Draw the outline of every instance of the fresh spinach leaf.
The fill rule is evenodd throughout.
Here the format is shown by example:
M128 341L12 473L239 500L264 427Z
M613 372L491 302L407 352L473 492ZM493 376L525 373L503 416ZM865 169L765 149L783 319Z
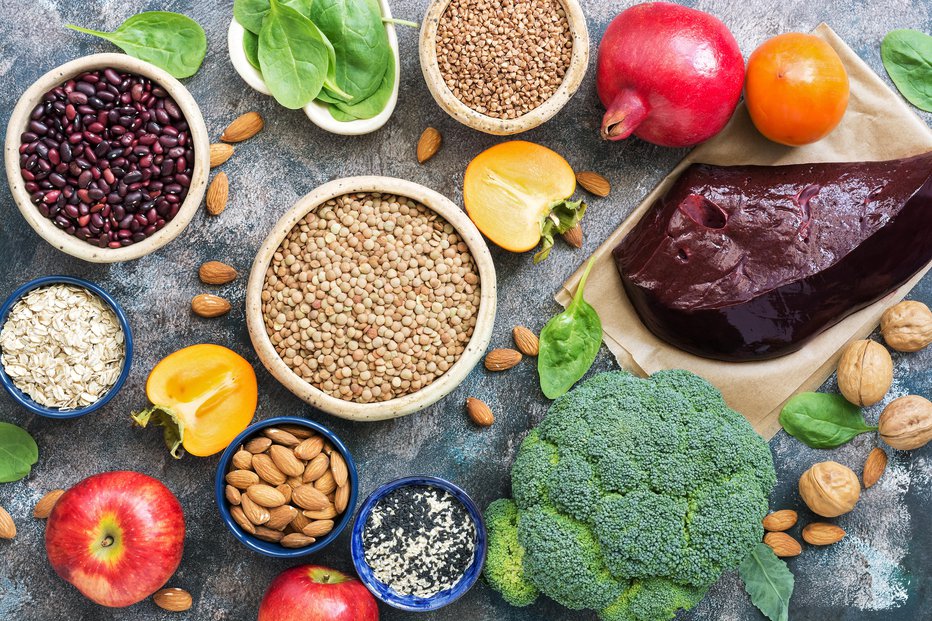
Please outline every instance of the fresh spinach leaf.
M384 110L393 93L395 84L395 61L394 54L390 54L390 59L380 86L371 96L355 104L349 104L338 102L329 106L331 114L336 120L344 122L361 119L368 119L376 116Z
M263 22L259 37L258 56L264 80L275 99L286 108L299 109L317 97L327 80L331 67L332 48L318 28L311 21L296 10L275 0L271 0L271 7Z
M351 101L357 102L368 98L380 88L392 52L386 31L381 19L381 12L376 0L314 0L310 7L310 19L317 25L334 47L335 53L335 71L334 80L339 89L350 96Z
M17 481L25 477L30 473L32 465L38 461L38 448L36 443L29 433L20 427L9 423L0 422L0 483Z
M740 564L739 572L753 604L771 621L788 621L788 608L794 585L794 577L784 561L776 556L772 549L764 543L759 543Z
M234 0L234 16L237 22L248 31L258 35L261 31L263 20L270 10L270 0ZM279 4L290 6L306 17L310 17L310 10L311 0L280 0Z
M589 369L594 361L602 342L602 327L600 319L594 308L585 301L583 295L586 282L594 262L593 258L589 263L579 283L575 296L565 311L552 318L541 331L538 361L538 371L543 392L547 398L554 399L566 393Z
M881 46L881 56L885 69L900 92L910 103L927 112L932 112L932 36L915 30L900 29L889 32L885 37Z
M184 78L194 75L202 64L207 48L207 40L203 29L191 18L177 13L158 11L138 13L127 19L114 32L102 32L68 24L68 28L105 39L116 45L129 55L151 63L165 70L175 78Z
M247 30L244 34L243 44L245 55L249 63L256 69L261 71L258 55L259 35Z
M867 425L859 408L839 395L821 393L805 392L792 397L783 408L779 417L779 422L788 433L813 448L824 449L834 448L847 442L859 434L876 430L876 426Z

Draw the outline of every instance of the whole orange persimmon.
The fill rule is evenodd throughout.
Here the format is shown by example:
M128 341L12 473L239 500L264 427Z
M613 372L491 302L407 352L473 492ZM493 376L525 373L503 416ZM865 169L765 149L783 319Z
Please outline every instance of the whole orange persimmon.
M753 123L764 136L773 141L790 146L798 146L818 141L832 131L842 119L849 99L849 83L847 73L839 57L829 44L815 36L801 33L788 33L771 38L758 47L749 58L745 88L746 104Z

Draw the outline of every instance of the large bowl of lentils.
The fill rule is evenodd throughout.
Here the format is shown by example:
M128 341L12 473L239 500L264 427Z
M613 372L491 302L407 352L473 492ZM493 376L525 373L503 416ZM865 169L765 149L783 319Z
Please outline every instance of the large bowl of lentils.
M586 73L589 55L589 40L586 19L577 0L431 0L422 26L419 45L420 63L428 88L440 107L457 120L474 129L496 135L512 135L537 127L558 113L577 91Z
M209 140L203 119L195 100L178 80L151 64L123 54L106 53L83 57L55 68L38 79L22 96L13 111L6 133L5 160L8 181L17 206L29 225L44 239L63 252L90 262L118 262L139 258L169 243L189 224L205 193L209 166Z
M491 256L480 233L460 208L438 193L412 182L393 178L368 176L334 180L305 195L279 220L257 254L247 286L246 305L248 330L256 351L269 372L298 397L328 414L354 420L375 421L406 415L435 403L462 382L484 353L490 341L496 307L496 276Z

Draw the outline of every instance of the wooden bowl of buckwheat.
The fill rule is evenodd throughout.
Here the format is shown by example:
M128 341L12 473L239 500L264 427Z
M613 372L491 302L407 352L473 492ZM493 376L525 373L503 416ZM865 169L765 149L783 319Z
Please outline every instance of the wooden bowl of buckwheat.
M385 177L366 176L334 180L303 196L276 224L258 252L251 271L246 296L247 326L255 349L268 371L299 398L327 413L347 419L373 421L408 415L436 402L459 385L483 355L490 341L496 307L496 279L493 261L482 236L463 211L441 194L409 181Z
M419 47L421 68L430 91L440 107L457 120L474 129L496 135L511 135L529 130L549 120L570 100L580 86L586 72L589 58L589 36L585 17L577 0L431 0L422 26Z

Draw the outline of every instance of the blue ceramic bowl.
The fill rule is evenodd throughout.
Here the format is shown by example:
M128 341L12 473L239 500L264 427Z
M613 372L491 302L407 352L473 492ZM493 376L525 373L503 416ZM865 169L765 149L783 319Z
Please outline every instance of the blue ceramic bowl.
M95 411L107 404L117 393L126 381L131 367L133 348L133 342L130 326L124 311L114 298L96 284L82 279L66 276L47 276L30 281L17 288L0 307L0 329L5 322L12 308L21 298L34 289L56 284L69 284L84 288L100 297L116 314L124 336L125 355L122 370L115 383L106 394L94 403L79 409L66 409L50 408L39 404L14 385L12 380L0 363L0 382L13 399L33 413L50 418L61 419L76 418Z
M351 520L358 496L358 476L355 463L346 446L331 430L314 421L298 417L278 417L260 421L249 426L230 443L221 456L215 479L215 498L222 519L236 538L247 547L254 551L267 556L279 558L295 558L305 556L321 550L338 537ZM232 457L247 440L259 434L262 429L282 425L296 425L309 428L327 439L342 456L347 466L349 476L350 496L346 509L334 526L330 533L309 546L301 548L286 548L276 543L264 541L246 532L233 520L225 495L225 477L231 467Z
M388 605L398 609L415 612L424 612L439 609L457 600L469 590L480 576L485 559L487 547L487 535L481 512L469 496L459 487L445 480L429 476L413 476L395 480L378 487L363 503L355 520L351 540L351 555L356 571L363 583L373 595ZM371 511L380 499L397 489L406 486L434 487L447 491L465 506L476 528L476 543L473 561L456 585L429 598L400 594L378 580L365 560L362 538L363 531Z

